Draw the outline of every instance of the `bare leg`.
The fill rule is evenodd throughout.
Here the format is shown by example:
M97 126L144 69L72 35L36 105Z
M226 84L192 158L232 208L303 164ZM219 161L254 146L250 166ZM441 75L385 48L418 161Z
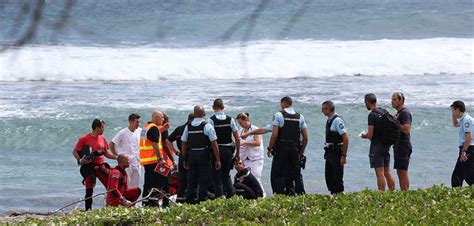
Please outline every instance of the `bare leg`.
M385 178L387 182L387 184L390 190L393 191L395 190L395 182L391 174L390 169L389 167L384 167L383 171L384 171Z
M380 191L385 191L385 185L386 185L385 181L384 168L382 167L374 168L377 179L377 184L379 192Z
M397 169L397 173L399 180L400 185L400 189L403 191L408 191L409 187L409 180L408 171L406 170L401 170Z

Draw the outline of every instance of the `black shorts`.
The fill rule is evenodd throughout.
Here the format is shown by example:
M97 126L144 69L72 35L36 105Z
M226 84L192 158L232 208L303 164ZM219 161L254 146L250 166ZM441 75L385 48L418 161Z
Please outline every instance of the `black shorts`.
M390 155L387 151L386 153L369 156L370 164L370 168L376 168L385 167L389 167L390 161Z
M412 153L412 146L410 142L404 142L402 141L393 146L394 152L394 169L404 170L408 170L409 163L410 157Z

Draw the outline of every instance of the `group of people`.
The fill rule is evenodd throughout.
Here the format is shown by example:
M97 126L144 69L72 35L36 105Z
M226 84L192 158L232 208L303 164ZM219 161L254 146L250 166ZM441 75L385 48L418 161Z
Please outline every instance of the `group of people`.
M93 191L97 177L107 190L107 206L132 206L137 202L141 193L143 206L158 206L161 199L161 206L168 207L170 194L176 193L178 201L194 204L211 198L230 197L237 194L249 199L266 196L261 180L264 158L264 148L261 134L272 133L267 149L267 156L272 158L270 178L273 194L296 195L305 193L302 172L306 163L305 150L308 143L308 128L304 116L292 108L293 100L287 96L280 100L280 110L273 115L272 123L265 127L259 128L251 123L249 114L244 112L238 114L235 119L224 112L225 105L222 99L216 99L213 104L214 115L207 120L203 105L195 105L193 113L189 114L187 122L177 127L169 134L169 117L161 111L152 112L151 120L140 129L140 115L132 114L128 117L129 125L117 133L108 144L102 135L105 129L105 122L96 118L92 124L92 131L79 139L72 153L81 167L81 173L86 190L85 210L91 209ZM390 146L394 151L394 167L397 171L401 190L409 190L408 168L412 151L410 136L412 116L409 110L404 106L405 96L400 92L394 92L391 98L392 107L398 111L393 117L387 110L377 107L377 97L373 94L366 94L364 98L365 105L370 112L368 116L368 130L359 134L361 138L370 140L369 160L376 176L378 189L384 191L387 185L390 190L395 190L395 183L390 171ZM336 113L334 103L328 100L322 103L321 111L327 117L324 149L326 186L331 194L344 192L343 176L349 147L349 138L343 118ZM474 141L472 137L472 118L466 112L465 104L461 101L456 101L451 105L453 126L460 127L459 156L452 177L452 187L461 186L464 180L471 186L474 182ZM111 159L117 159L118 165L112 169L104 160L104 156ZM142 166L145 172L143 190L139 189ZM233 184L230 174L233 167L237 170ZM175 155L179 155L177 165Z

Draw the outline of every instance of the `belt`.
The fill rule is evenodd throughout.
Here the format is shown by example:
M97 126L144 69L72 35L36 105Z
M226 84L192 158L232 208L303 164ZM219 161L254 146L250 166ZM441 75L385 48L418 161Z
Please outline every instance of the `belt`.
M190 148L191 151L203 151L209 149L206 147L202 148Z
M330 147L343 146L343 143L336 143L338 144L330 143L325 143L325 147Z
M299 143L299 141L291 140L280 139L281 140L277 140L280 142L289 143Z
M218 146L221 146L230 147L234 145L233 143L229 143L227 144L218 144Z

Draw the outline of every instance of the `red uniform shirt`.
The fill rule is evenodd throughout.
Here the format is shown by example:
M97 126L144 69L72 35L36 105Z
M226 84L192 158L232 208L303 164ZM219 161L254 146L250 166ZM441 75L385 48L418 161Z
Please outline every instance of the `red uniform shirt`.
M96 137L93 136L89 133L85 135L81 137L80 137L76 145L75 150L80 151L83 149L84 145L86 145L92 148L92 151L97 151L101 150L104 151L108 151L109 148L106 140L101 134ZM94 165L99 165L103 163L104 161L104 156L102 155L98 157L96 157L93 161Z
M107 205L115 206L122 205L122 201L120 199L123 195L124 197L126 192L128 188L127 173L118 166L117 167L110 169L109 173L107 190L109 191L106 196L106 201Z

